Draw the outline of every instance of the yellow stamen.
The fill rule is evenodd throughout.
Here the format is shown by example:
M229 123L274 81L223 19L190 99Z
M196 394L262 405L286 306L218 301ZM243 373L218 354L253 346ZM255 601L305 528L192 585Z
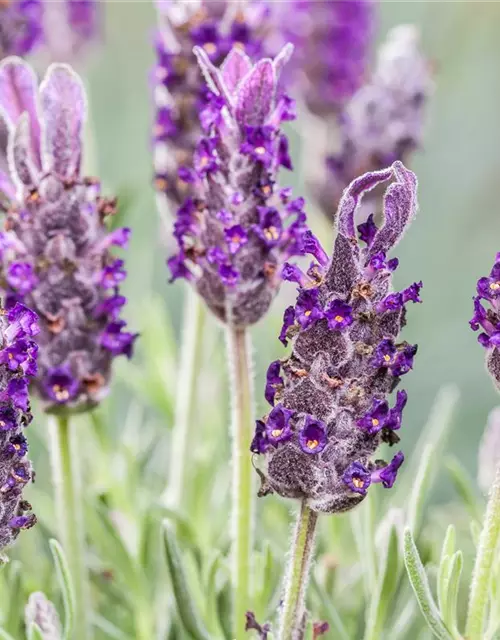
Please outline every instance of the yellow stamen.
M284 429L274 429L273 431L272 429L271 435L275 438L279 437L282 434L283 430Z
M255 153L258 155L264 155L266 151L265 147L261 146L256 148L255 149Z
M203 46L203 49L208 53L206 54L212 55L216 53L217 51L217 47L214 43L210 42L209 43L205 43Z
M319 441L315 439L316 440L309 440L306 442L306 446L311 450L317 448L318 444L319 446Z
M268 240L277 240L279 236L277 229L273 226L273 227L266 228L264 231L264 234Z
M390 362L391 361L391 357L387 354L383 356L383 358L386 362Z
M305 311L304 315L306 316L310 316L312 312L312 310L308 310L306 311Z
M364 482L361 478L357 477L354 477L352 480L352 484L357 488L363 488L364 486Z
M339 323L343 321L345 319L342 316L338 315L336 316L334 317L336 318L334 318L336 322L340 322Z
M53 390L57 400L60 401L64 401L68 399L69 397L69 393L67 389L63 389L60 385L56 384L54 385L53 386Z
M379 420L374 418L373 420L372 418L372 425L375 427L379 425Z
M490 289L497 291L500 287L500 282L495 282L490 284Z

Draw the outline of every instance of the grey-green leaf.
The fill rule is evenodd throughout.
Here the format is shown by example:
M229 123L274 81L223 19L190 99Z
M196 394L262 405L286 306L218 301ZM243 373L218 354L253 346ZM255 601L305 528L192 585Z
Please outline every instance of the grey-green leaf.
M27 636L28 640L45 640L44 635L42 631L39 626L35 623L31 623L28 628L27 632Z
M407 528L404 534L404 553L405 563L409 579L422 613L426 621L428 626L434 635L441 640L452 640L452 637L441 618L430 589L427 577L412 535L411 530Z
M71 640L73 631L75 605L73 583L70 571L63 549L57 540L51 539L49 543L55 566L58 580L62 594L65 614L64 619L64 629L63 636L65 640Z
M164 544L167 562L169 569L174 594L180 619L186 631L196 640L211 640L211 639L197 611L192 597L191 596L180 552L177 545L175 535L167 523L164 523Z

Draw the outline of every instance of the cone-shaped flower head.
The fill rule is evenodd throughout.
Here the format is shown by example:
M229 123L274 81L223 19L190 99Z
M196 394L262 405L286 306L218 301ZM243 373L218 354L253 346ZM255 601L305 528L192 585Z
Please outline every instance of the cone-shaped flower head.
M298 88L309 109L314 113L323 117L339 111L362 84L365 78L368 59L373 38L375 17L375 2L371 0L290 0L273 4L278 27L283 35L285 42L291 42L295 47L295 54L287 70L287 79Z
M266 489L285 497L305 499L312 510L331 513L347 510L363 499L371 483L381 483L384 487L391 488L405 456L399 451L388 464L372 458L381 443L396 444L407 396L403 389L390 398L402 376L412 369L417 348L401 339L399 334L405 323L407 302L419 302L420 282L398 292L392 290L392 272L397 268L398 259L388 257L416 213L416 177L397 161L386 170L366 174L353 182L346 191L340 204L333 257L295 278L300 285L296 305L286 309L281 341L292 341L291 357L271 364L268 374L266 397L273 407L270 413L257 422L252 452L264 455L266 462L264 493ZM390 179L394 179L385 192L383 222L378 229L372 220L355 230L354 215L364 193Z
M323 207L329 216L333 216L344 188L357 176L364 172L380 170L397 160L408 162L411 153L421 146L427 104L434 87L431 66L420 50L418 31L411 25L400 25L390 32L385 43L380 48L376 69L370 81L361 88L347 105L340 121L341 149L327 160L327 174L321 196Z
M179 244L179 253L168 261L173 278L183 277L191 280L216 316L237 326L247 326L257 321L265 314L279 287L286 261L292 256L317 251L313 236L309 241L310 247L304 247L306 231L302 199L291 200L290 189L278 189L276 182L279 166L291 167L287 140L280 128L282 122L293 118L291 100L286 96L277 97L277 89L281 70L292 50L286 46L275 59L262 59L255 66L239 48L233 48L219 70L214 67L203 49L195 49L204 73L216 99L201 116L210 125L195 149L193 170L186 168L184 179L190 183L194 194L179 209L174 233Z
M125 322L118 317L126 300L119 292L119 286L126 276L123 261L112 255L111 248L126 246L130 229L108 230L103 220L115 210L116 202L101 197L99 181L81 176L82 131L86 110L86 99L81 79L66 65L52 65L38 91L35 74L21 59L10 58L0 66L0 108L10 130L9 143L10 184L6 175L0 177L5 200L6 220L0 239L0 283L9 309L17 302L22 302L37 312L40 318L40 332L36 338L39 348L39 369L36 379L37 390L48 408L85 408L98 402L107 391L113 357L123 354L130 357L136 335L127 331Z
M91 0L14 0L8 0L0 4L0 59L12 55L26 56L39 48L52 59L68 61L78 55L82 47L94 38L97 32L97 0Z
M27 458L28 444L23 432L32 419L28 394L29 378L36 374L37 345L34 340L39 332L37 315L22 304L16 304L9 309L0 309L0 496L0 552L15 540L21 529L27 529L35 524L36 518L28 502L23 500L22 493L24 486L34 478L31 464Z
M156 190L167 197L173 213L192 192L191 183L181 180L186 168L193 168L193 153L202 133L202 125L209 127L212 110L208 108L200 124L200 114L212 100L216 110L220 105L220 100L208 90L193 50L195 46L202 47L214 65L219 66L235 44L252 58L261 56L263 40L269 27L267 3L262 1L241 3L236 8L236 3L223 1L176 2L172 0L161 0L157 2L159 14L159 27L155 42L156 58L153 80L156 114L153 131ZM178 169L184 167L179 176Z

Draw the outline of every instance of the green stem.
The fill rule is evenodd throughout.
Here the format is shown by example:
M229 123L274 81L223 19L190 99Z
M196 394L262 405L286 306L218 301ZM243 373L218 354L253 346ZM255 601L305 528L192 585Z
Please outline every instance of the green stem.
M471 584L465 637L469 640L482 640L491 579L492 567L500 534L500 462L497 467L486 510L483 527L480 537Z
M303 621L305 597L308 584L311 562L314 550L314 543L315 531L318 514L310 510L303 500L295 529L294 538L292 542L291 555L286 578L285 593L280 627L279 640L297 640L301 637Z
M183 333L180 357L180 370L177 389L174 424L171 449L169 483L164 495L164 503L169 507L176 510L182 507L186 490L189 485L188 480L190 443L196 392L201 359L200 354L203 344L204 312L203 303L198 293L190 286L187 291L184 312Z
M72 578L75 600L74 626L72 638L76 640L86 640L90 637L88 583L88 577L85 559L85 555L82 512L83 508L83 500L80 475L80 463L81 451L78 447L77 436L77 430L71 427L68 416L49 416L50 452L58 522L61 531L60 535Z
M252 435L252 411L253 395L251 369L250 342L245 330L227 326L227 341L228 359L232 369L231 373L233 409L232 427L233 431L233 443L232 462L233 466L232 545L233 613L233 636L235 640L244 640L247 636L245 629L245 612L251 608L250 595L251 577L250 573L253 526L253 473L250 450Z

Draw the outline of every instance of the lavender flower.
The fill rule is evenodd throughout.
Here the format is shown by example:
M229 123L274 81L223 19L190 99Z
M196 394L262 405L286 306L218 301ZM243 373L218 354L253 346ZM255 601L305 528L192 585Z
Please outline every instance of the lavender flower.
M276 179L279 166L290 166L286 138L279 128L282 122L293 118L292 104L287 96L276 97L280 73L291 52L290 47L285 47L275 59L263 59L253 66L247 56L238 48L234 47L219 70L212 65L206 52L198 47L195 51L217 103L209 106L214 115L204 136L197 145L190 185L194 194L179 209L174 231L180 251L168 261L173 279L181 277L192 281L200 294L217 317L238 327L245 327L257 321L265 314L279 287L283 270L290 271L287 259L306 253L318 254L319 245L313 235L306 231L303 199L292 199L290 189L277 189Z
M262 44L269 24L266 19L268 11L266 2L249 2L241 5L235 11L234 3L203 0L196 3L185 3L159 0L157 4L159 11L159 29L155 39L156 61L153 77L156 112L153 134L155 154L155 185L159 193L166 196L174 212L192 192L191 173L193 166L193 154L203 130L209 128L212 119L219 116L222 100L207 89L193 51L194 46L202 47L214 65L220 66L234 44L251 56L261 56Z
M40 315L40 332L36 339L40 352L36 387L48 409L82 409L97 404L106 392L114 357L123 354L130 357L137 334L129 333L119 315L126 300L118 291L125 276L123 261L115 258L110 251L113 247L125 247L130 233L128 229L108 230L103 221L116 210L116 201L101 197L99 180L81 176L82 129L86 111L86 97L80 80L68 65L51 65L38 93L36 77L30 67L20 59L8 58L0 67L0 109L10 130L9 150L10 182L5 174L1 178L2 189L7 200L5 230L0 235L0 279L8 310L21 301ZM28 357L19 345L11 360Z
M334 215L343 190L361 172L379 170L397 160L407 162L412 154L422 143L425 109L433 87L433 83L430 65L419 49L419 34L413 26L401 25L392 30L379 52L377 67L370 81L358 90L346 106L340 121L340 150L327 158L327 174L320 197L323 208L330 217Z
M62 0L55 2L48 0L13 0L0 5L0 59L12 55L26 56L41 48L53 59L68 60L78 54L82 47L95 38L97 31L97 0Z
M366 72L367 60L373 37L375 5L374 0L292 0L288 2L275 3L276 18L281 28L285 40L294 44L296 53L288 70L290 82L298 87L309 109L314 113L323 117L339 112L364 81Z
M308 507L314 511L332 513L350 509L363 499L370 484L380 483L387 488L392 487L404 458L402 451L397 453L388 464L371 458L381 443L396 444L407 396L401 389L392 401L388 397L412 366L417 347L400 340L399 335L405 323L407 302L414 300L400 292L397 304L381 305L391 294L391 276L398 262L386 256L397 243L416 213L416 177L398 161L391 168L366 174L353 182L346 191L340 204L337 222L338 232L331 261L315 266L311 273L304 275L295 307L287 311L283 336L292 341L292 353L287 359L271 364L266 397L274 407L257 425L251 451L265 456L267 466L262 494L273 491L284 497L304 499ZM393 177L394 181L385 191L383 223L371 233L367 244L356 233L354 217L364 195Z
M34 476L30 462L27 458L28 444L23 432L32 419L28 395L28 378L36 374L37 345L33 339L40 332L36 314L23 305L18 303L7 310L2 308L0 312L0 503L0 551L12 543L22 529L28 529L36 523L36 517L31 511L31 506L22 496L23 488Z

